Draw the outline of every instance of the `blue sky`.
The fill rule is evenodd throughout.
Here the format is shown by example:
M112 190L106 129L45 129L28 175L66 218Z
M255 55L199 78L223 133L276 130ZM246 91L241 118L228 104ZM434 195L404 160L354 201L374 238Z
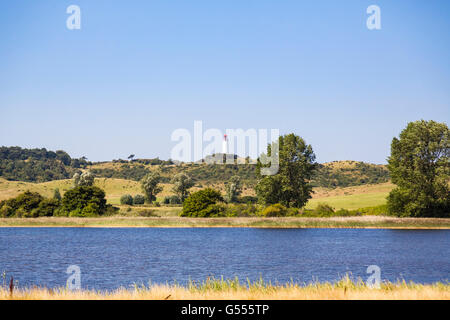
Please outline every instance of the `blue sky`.
M390 141L411 121L422 119L450 122L450 1L377 0L321 1L230 0L226 1L149 1L21 0L0 2L0 145L62 149L76 157L85 156L94 161L125 158L132 153L141 158L157 157L167 159L174 144L169 138L176 128L193 129L193 120L202 120L204 128L268 128L279 128L282 134L295 132L312 145L319 162L348 159L384 164L390 151ZM366 8L373 4L380 6L382 30L366 29ZM66 9L71 3L81 7L81 30L68 30Z

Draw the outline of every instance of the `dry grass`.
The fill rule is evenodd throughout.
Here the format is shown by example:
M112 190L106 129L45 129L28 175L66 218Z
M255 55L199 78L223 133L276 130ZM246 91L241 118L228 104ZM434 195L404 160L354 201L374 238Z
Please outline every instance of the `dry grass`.
M162 285L136 286L131 289L120 288L114 291L70 291L63 288L55 289L38 288L18 289L11 294L6 288L0 288L0 300L10 299L17 300L142 300L282 300L397 300L450 300L450 285L441 283L426 285L402 282L392 283L383 283L379 289L368 288L361 280L353 281L347 276L335 283L316 283L300 285L292 283L284 285L272 285L261 280L253 283L242 284L238 279L229 280L217 279L210 279L200 283L191 282L185 287L178 285Z
M290 217L259 218L255 217L243 218L245 217L201 218L191 218L170 216L160 217L135 217L114 216L110 217L89 218L59 217L21 218L0 218L0 227L183 227L187 228L200 227L244 227L267 228L383 228L406 229L450 229L450 219L442 218L399 218L379 216L337 217L324 218ZM170 214L175 214L181 208L167 208L174 211ZM155 208L155 214L161 214L164 212L157 210L166 208Z
M380 205L386 203L386 197L393 186L390 182L382 184L357 186L353 187L332 189L320 188L314 188L313 198L307 203L307 208L315 208L318 202L327 203L337 209L343 208L349 210ZM37 192L46 197L52 197L56 187L63 194L72 187L72 180L59 180L42 183L33 183L14 181L10 181L0 178L0 201L12 198L28 190L33 192ZM104 178L95 178L95 185L105 190L106 196L108 203L115 205L119 205L121 196L125 194L132 194L130 195L142 194L140 183L135 181L122 179ZM157 195L160 202L166 196L172 195L172 184L162 184L163 190ZM241 196L255 196L254 190L245 186ZM215 188L223 193L225 192L224 183L216 183L208 186ZM191 191L196 191L202 188L194 187Z

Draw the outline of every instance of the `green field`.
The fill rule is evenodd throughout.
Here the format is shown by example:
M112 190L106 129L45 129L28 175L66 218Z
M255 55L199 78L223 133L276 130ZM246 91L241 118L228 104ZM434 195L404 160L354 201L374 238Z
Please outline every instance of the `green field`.
M324 203L328 204L334 208L337 209L345 208L343 209L353 210L366 207L371 207L385 204L388 192L376 192L374 193L363 193L351 195L346 195L313 199L308 202L306 208L311 209L315 208L319 203Z

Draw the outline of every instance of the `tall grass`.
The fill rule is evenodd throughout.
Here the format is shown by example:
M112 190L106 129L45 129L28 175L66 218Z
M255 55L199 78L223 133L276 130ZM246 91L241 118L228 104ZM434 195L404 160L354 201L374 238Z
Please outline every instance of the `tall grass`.
M0 288L0 299L55 300L86 300L121 299L134 300L138 299L147 300L204 300L211 299L220 300L224 299L231 300L241 299L246 300L329 300L387 299L391 300L402 299L422 300L431 299L437 299L450 300L450 283L437 283L425 285L402 281L382 283L379 289L368 288L361 279L353 280L347 275L337 282L313 282L305 284L299 284L292 281L285 284L273 284L262 279L253 282L249 281L241 282L238 278L230 279L221 279L210 278L199 282L191 281L185 286L176 283L172 284L136 285L132 289L122 288L112 291L98 291L94 290L78 291L70 291L65 288L48 289L35 287L18 289L14 291L13 295L4 287Z

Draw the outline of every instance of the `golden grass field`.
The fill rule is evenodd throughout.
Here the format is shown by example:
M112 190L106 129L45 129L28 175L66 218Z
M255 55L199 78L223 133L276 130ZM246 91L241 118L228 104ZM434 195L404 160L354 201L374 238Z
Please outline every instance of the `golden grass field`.
M275 217L271 218L249 217L192 218L178 217L177 212L180 208L163 208L155 208L155 214L161 215L160 217L115 216L107 217L89 218L67 217L42 217L30 219L18 218L0 218L0 227L116 227L135 227L142 228L151 227L192 228L218 227L223 228L229 227L264 228L375 228L398 229L450 229L450 219L440 218L400 218L380 216L374 216L311 218L305 217ZM164 216L162 215L168 211L168 215Z
M313 197L307 204L306 209L315 208L318 203L326 203L337 209L345 208L349 210L380 205L386 203L386 197L390 191L394 186L390 183L367 185L352 187L331 189L319 188L315 188ZM62 194L72 187L72 180L61 180L42 183L33 183L10 181L0 178L0 200L10 199L27 190L39 193L46 197L52 197L55 189L58 188ZM108 203L115 205L119 205L121 195L128 194L134 195L142 193L140 183L135 181L130 180L106 178L96 178L95 185L105 190L106 196ZM163 190L158 196L159 201L164 197L172 194L170 184L162 184ZM246 189L243 194L246 195L252 195L252 190ZM223 185L213 185L216 189L223 190ZM194 186L193 191L198 190Z
M390 283L382 283L380 288L368 288L362 280L353 281L347 276L340 281L333 283L314 283L301 285L293 283L282 285L274 285L260 281L243 284L237 279L229 280L218 279L208 280L197 283L191 282L185 287L178 285L136 285L132 288L123 288L113 291L70 291L63 288L52 289L40 288L33 288L13 290L12 294L4 287L0 289L0 300L431 300L450 300L450 284L438 283L426 285L402 282Z

